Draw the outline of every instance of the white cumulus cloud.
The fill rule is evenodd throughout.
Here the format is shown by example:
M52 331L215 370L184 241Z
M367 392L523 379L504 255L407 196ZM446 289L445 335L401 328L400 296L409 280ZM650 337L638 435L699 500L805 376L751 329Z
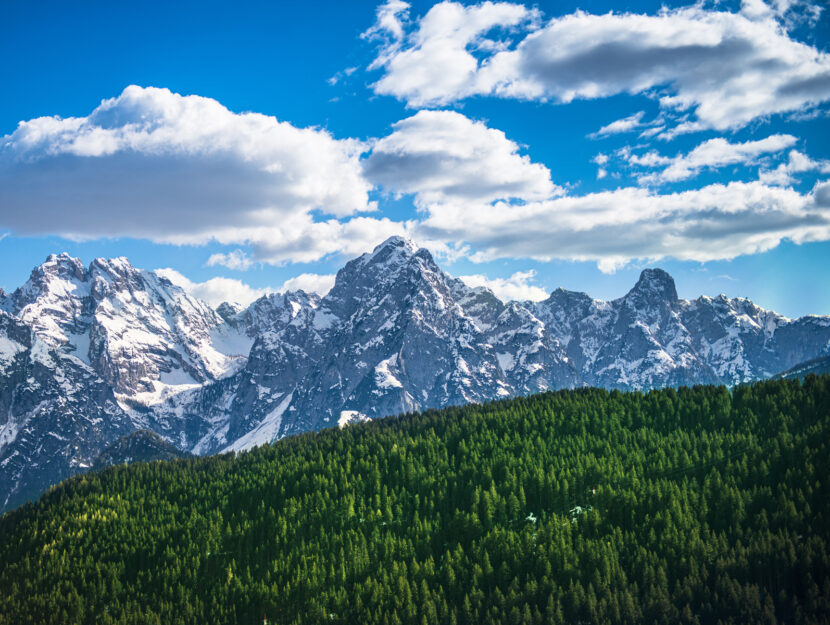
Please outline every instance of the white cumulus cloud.
M801 111L830 99L830 55L792 38L779 19L791 6L760 12L749 7L743 12L714 11L699 5L678 9L662 9L658 14L612 13L596 15L581 11L552 19L538 27L538 15L520 4L486 2L469 6L447 1L434 5L421 19L412 20L404 36L380 44L377 57L371 67L384 71L374 86L375 92L394 96L415 107L441 106L477 95L568 103L576 99L595 99L620 94L650 94L662 88L660 103L666 113L692 112L695 118L679 124L665 136L708 128L723 129L741 127L756 119L779 113Z
M0 138L0 226L22 235L55 234L81 239L108 236L128 236L184 244L198 244L214 239L223 243L252 243L256 260L271 261L266 251L276 237L287 230L293 238L281 243L288 250L315 228L312 210L346 226L342 219L376 208L368 200L370 185L363 176L360 158L367 145L352 139L338 140L321 129L296 127L263 114L231 112L215 100L197 96L183 96L164 89L130 86L118 97L104 101L89 116L80 118L43 117L22 122L12 134ZM316 247L318 255L340 250L329 245ZM294 260L290 253L278 254L281 260Z
M415 194L420 205L451 200L493 201L503 199L539 200L562 192L551 180L550 172L544 165L532 162L528 156L519 154L519 146L498 130L453 111L424 111L395 123L391 134L377 141L364 165L365 176L372 182L395 194Z
M475 93L474 85L480 68L477 58L472 54L471 49L498 50L504 43L487 36L494 28L510 29L522 24L532 23L539 17L537 12L518 4L490 1L467 7L455 2L442 2L433 6L426 15L417 21L417 28L412 33L404 33L399 10L390 19L390 3L384 4L378 12L378 21L367 33L387 32L394 36L382 43L377 57L369 69L384 68L385 72L373 87L377 93L394 95L406 100L410 106L440 105Z

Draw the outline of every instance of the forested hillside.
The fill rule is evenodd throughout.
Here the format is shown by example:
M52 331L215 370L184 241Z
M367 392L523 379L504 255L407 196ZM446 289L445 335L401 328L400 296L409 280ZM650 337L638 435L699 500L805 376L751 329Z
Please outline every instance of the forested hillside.
M388 419L298 436L241 455L123 465L72 479L52 489L41 500L0 518L0 624L91 623L210 624L287 623L818 623L830 622L830 377L812 377L734 388L712 387L632 393L591 390L566 391Z

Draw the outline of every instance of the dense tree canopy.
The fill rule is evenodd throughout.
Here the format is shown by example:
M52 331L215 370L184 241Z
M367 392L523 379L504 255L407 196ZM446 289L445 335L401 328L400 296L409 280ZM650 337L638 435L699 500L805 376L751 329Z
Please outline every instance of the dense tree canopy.
M290 623L436 624L441 623L830 623L830 377L811 377L735 388L701 387L634 393L585 389L428 412L298 436L239 455L119 466L67 480L33 503L0 518L0 624L142 623L170 625L204 623Z

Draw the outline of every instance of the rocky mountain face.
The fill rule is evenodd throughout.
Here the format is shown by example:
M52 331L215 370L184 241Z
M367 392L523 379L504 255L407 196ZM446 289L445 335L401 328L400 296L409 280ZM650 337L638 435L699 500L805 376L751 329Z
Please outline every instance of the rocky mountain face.
M90 467L104 446L135 429L130 419L118 404L113 389L81 361L51 346L29 327L5 312L0 312L0 510L4 510L37 496L48 486Z
M586 385L631 389L709 383L734 384L768 377L804 361L830 353L830 317L808 316L794 321L740 299L702 297L692 301L679 299L671 276L659 269L645 270L630 293L609 303L559 288L545 302L502 302L485 288L472 288L442 272L428 252L396 236L341 268L333 288L324 298L298 291L264 297L245 308L226 303L214 310L154 273L133 268L125 259L94 260L88 268L66 255L51 256L16 293L0 296L0 446L0 504L6 509L43 490L47 485L90 466L101 451L123 435L142 428L155 432L182 450L198 454L242 450L296 433L404 412Z
M47 486L91 466L103 449L115 440L139 428L151 407L190 388L198 388L231 373L244 364L252 340L246 333L228 325L217 312L154 273L133 268L125 259L95 260L87 269L75 258L51 255L16 292L0 298L0 453L0 511L39 494Z

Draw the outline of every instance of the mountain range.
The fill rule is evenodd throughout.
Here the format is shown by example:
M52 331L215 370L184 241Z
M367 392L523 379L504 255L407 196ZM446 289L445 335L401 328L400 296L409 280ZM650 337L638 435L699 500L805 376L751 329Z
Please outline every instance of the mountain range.
M124 258L94 260L88 267L66 254L52 255L11 295L0 291L0 511L35 497L51 484L95 466L104 450L121 450L108 456L119 458L137 442L117 443L138 430L153 432L183 452L200 455L243 450L293 434L400 413L580 386L633 389L700 384L734 384L763 379L830 352L830 316L791 318L760 308L747 299L703 296L693 300L679 299L672 276L659 269L646 269L626 296L606 303L579 292L558 289L542 302L503 302L485 287L472 288L441 270L428 251L396 236L343 266L332 289L323 297L299 291L264 296L246 308L226 303L214 309L155 272L135 268Z

